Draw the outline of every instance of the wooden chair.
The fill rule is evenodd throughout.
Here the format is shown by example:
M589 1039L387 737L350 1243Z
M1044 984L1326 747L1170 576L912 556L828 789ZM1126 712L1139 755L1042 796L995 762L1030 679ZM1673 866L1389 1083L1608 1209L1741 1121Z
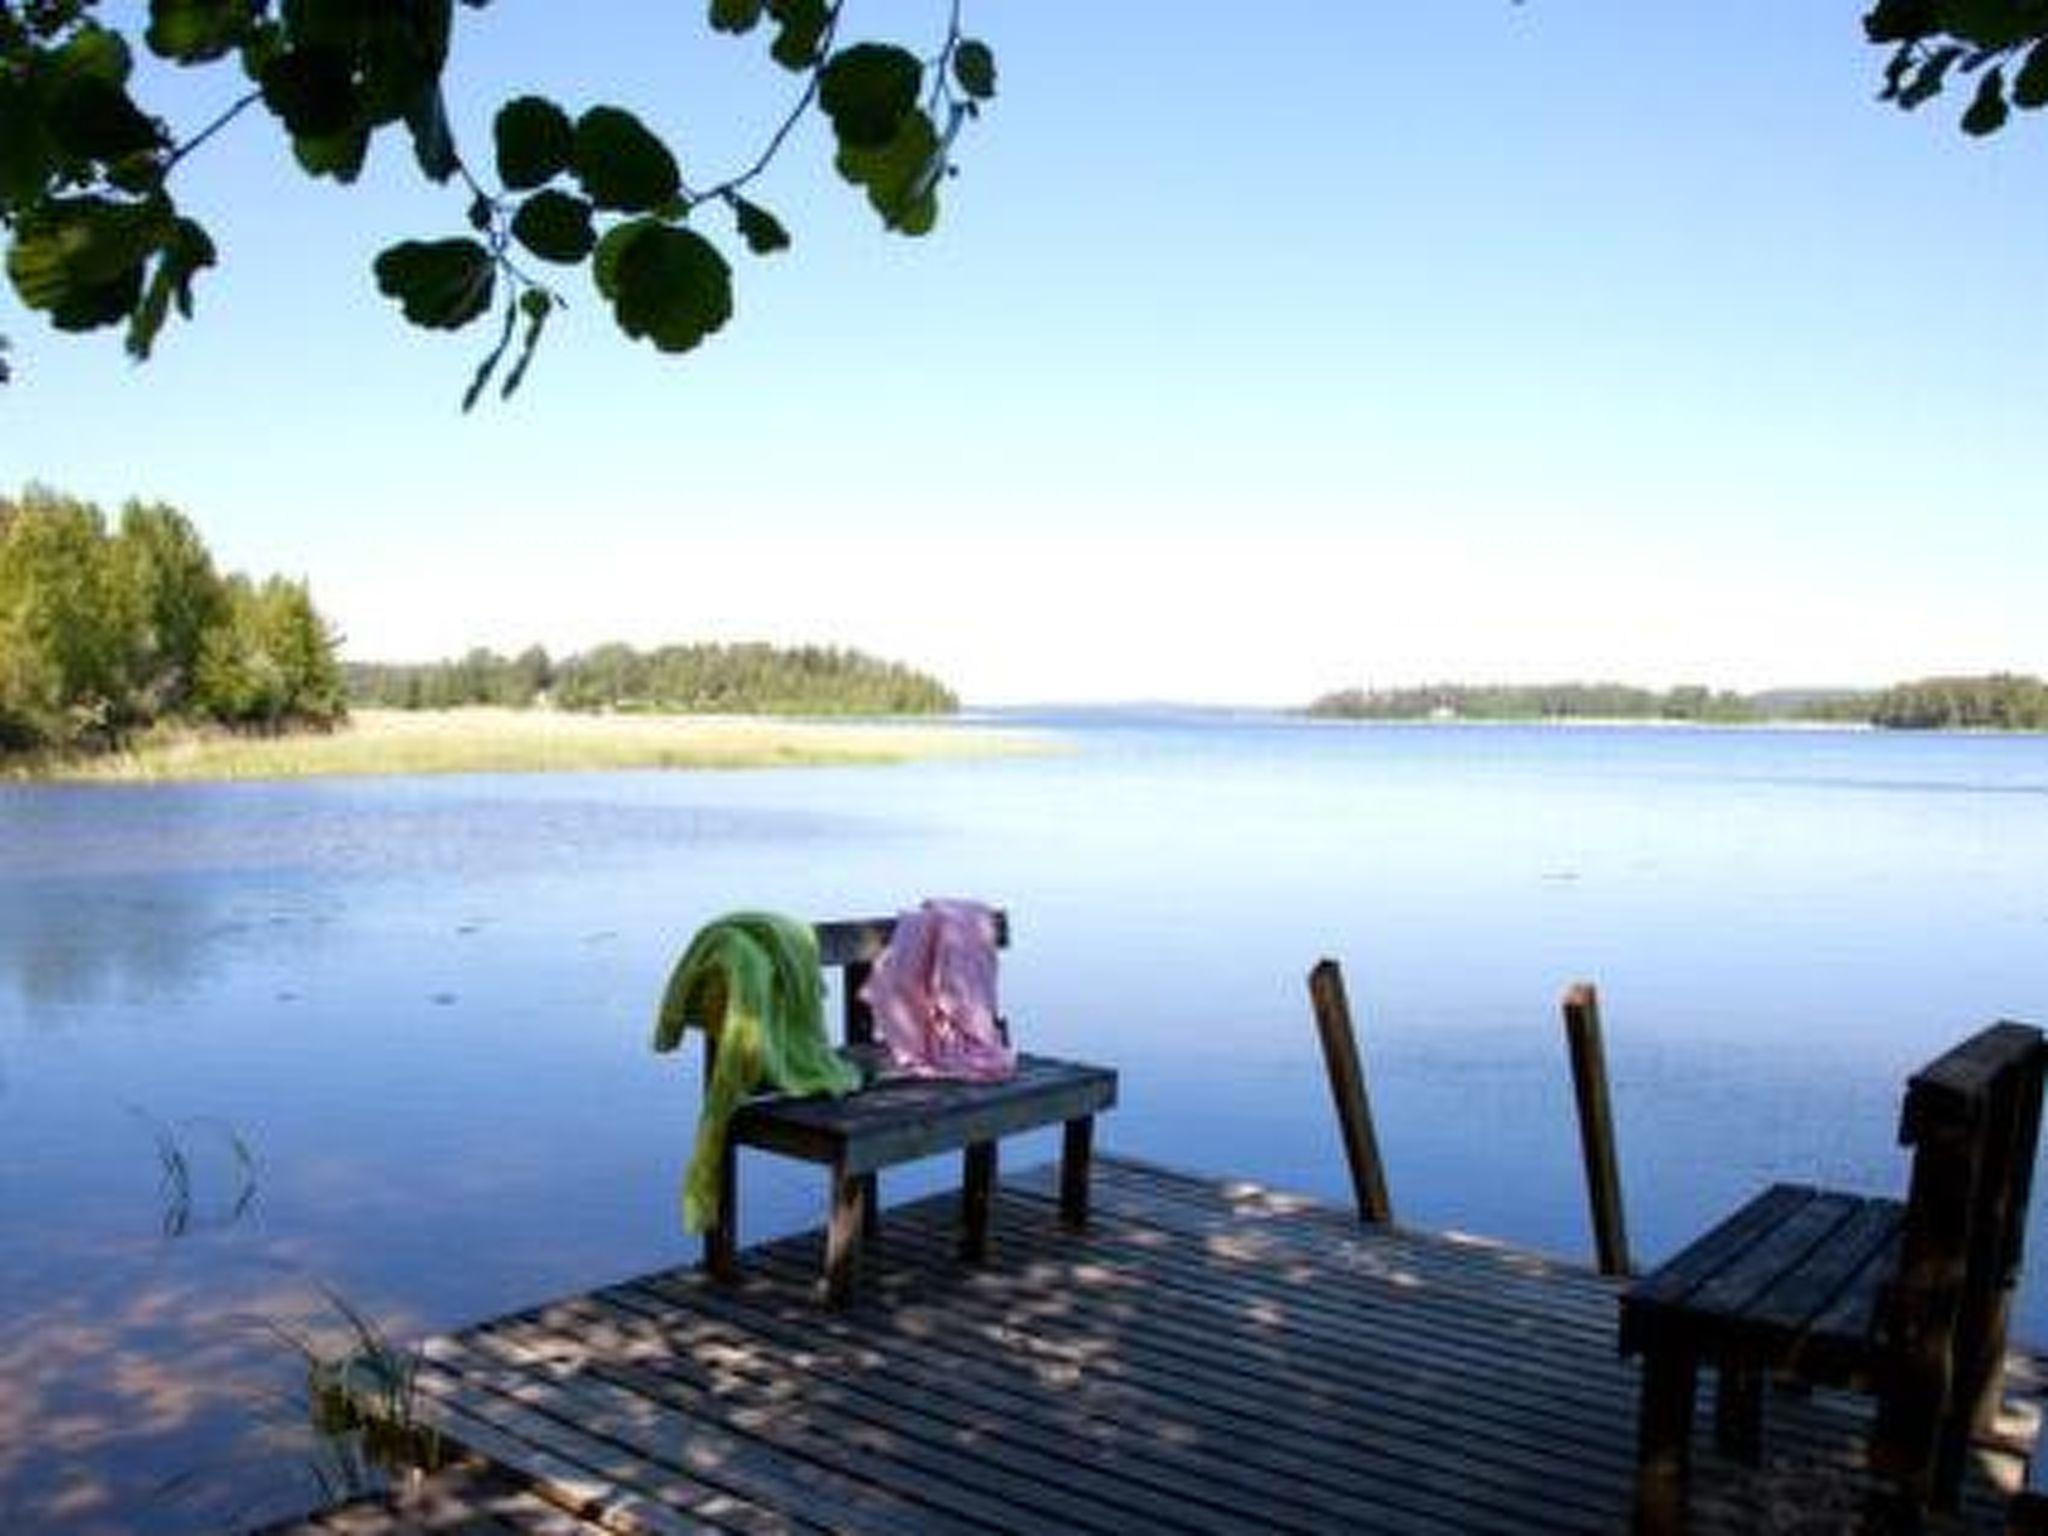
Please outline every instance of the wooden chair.
M856 1238L873 1238L879 1218L878 1173L884 1167L952 1151L963 1153L961 1253L977 1260L986 1252L998 1168L997 1149L1002 1136L1058 1125L1063 1127L1059 1203L1065 1224L1076 1229L1087 1223L1094 1116L1115 1104L1119 1079L1111 1068L1020 1054L1015 1076L995 1083L918 1079L886 1081L840 1099L767 1094L746 1101L730 1120L721 1168L718 1215L705 1237L705 1266L717 1277L737 1275L738 1151L743 1145L824 1165L829 1169L829 1209L823 1289L828 1303L842 1305L851 1298ZM859 994L895 927L893 918L824 922L815 926L823 967L840 971L844 1056L873 1063L880 1060L873 1014ZM997 944L1008 947L1007 913L996 912ZM705 1082L713 1072L715 1044L706 1038Z
M1752 1464L1761 1454L1764 1381L1776 1378L1865 1391L1878 1398L1870 1464L1891 1489L1890 1514L1911 1520L1926 1506L1955 1506L1973 1433L1988 1426L1999 1405L2009 1312L2021 1262L2041 1111L2044 1057L2043 1034L2030 1026L2001 1021L1963 1042L1911 1076L1904 1099L1899 1138L1915 1150L1905 1202L1776 1184L1633 1287L1621 1300L1621 1350L1645 1358L1639 1413L1637 1531L1682 1532L1691 1422L1699 1366L1718 1369L1717 1434L1724 1449Z

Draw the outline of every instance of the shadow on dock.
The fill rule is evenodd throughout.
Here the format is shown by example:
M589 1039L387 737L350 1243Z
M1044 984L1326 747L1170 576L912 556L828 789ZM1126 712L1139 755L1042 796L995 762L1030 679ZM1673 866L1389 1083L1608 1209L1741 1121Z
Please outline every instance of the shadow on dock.
M1118 1158L1097 1162L1094 1222L1084 1235L1061 1229L1051 1172L1025 1173L1002 1184L988 1262L972 1267L954 1258L955 1202L942 1196L890 1210L865 1254L854 1305L833 1313L813 1299L822 1246L817 1232L749 1250L740 1283L721 1288L690 1267L667 1271L431 1340L418 1379L421 1414L474 1460L382 1505L349 1506L279 1530L671 1531L1026 1532L1618 1532L1627 1530L1633 1479L1637 1369L1616 1355L1616 1284L1582 1268L1492 1242L1360 1225L1329 1206ZM1774 1400L1769 1462L1747 1471L1719 1457L1702 1434L1694 1480L1694 1529L1705 1533L1852 1531L1864 1500L1868 1402L1818 1393ZM2020 1457L1987 1448L1976 1454L1961 1516L1935 1528L1997 1532Z

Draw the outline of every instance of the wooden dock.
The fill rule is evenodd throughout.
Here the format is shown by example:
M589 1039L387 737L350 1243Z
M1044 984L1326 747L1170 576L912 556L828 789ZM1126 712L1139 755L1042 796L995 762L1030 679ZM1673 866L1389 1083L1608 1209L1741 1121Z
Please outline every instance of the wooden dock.
M849 1310L826 1311L813 1298L822 1245L816 1232L749 1251L739 1285L722 1289L692 1267L663 1272L430 1341L419 1380L421 1415L483 1464L428 1479L409 1506L334 1510L293 1530L869 1532L1226 1533L1625 1532L1631 1504L1637 1369L1616 1357L1616 1286L1586 1269L1481 1240L1362 1226L1331 1207L1115 1157L1097 1163L1094 1223L1085 1235L1062 1230L1049 1170L1001 1184L989 1260L973 1267L955 1258L955 1201L937 1197L887 1211ZM1706 1533L1854 1530L1864 1494L1865 1403L1819 1393L1773 1401L1769 1462L1750 1472L1717 1457L1703 1428L1697 1450L1693 1528ZM1995 1532L2021 1457L1987 1448L1975 1454L1962 1517L1934 1528Z

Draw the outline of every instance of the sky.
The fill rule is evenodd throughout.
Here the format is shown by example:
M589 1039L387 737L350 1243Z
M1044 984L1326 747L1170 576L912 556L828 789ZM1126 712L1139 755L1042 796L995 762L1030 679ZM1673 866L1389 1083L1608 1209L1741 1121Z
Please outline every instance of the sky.
M2048 295L2048 113L1972 142L1947 98L1909 117L1873 100L1885 56L1861 41L1859 4L1648 6L1616 0L1436 0L1399 6L1055 5L966 0L966 25L995 48L1000 96L964 139L936 234L917 242L886 234L832 171L822 121L797 134L758 191L796 235L792 251L752 259L715 223L738 275L738 317L694 354L667 358L619 336L580 275L520 397L462 416L458 397L488 337L415 332L374 289L368 266L383 244L462 232L463 198L419 183L400 136L380 144L358 188L308 182L267 122L247 118L187 161L180 185L224 255L149 364L130 365L113 333L66 338L0 297L17 380L0 393L0 490L35 481L115 506L136 495L184 509L226 567L306 578L353 659L428 659L469 649L753 639L850 645L930 669L974 703L1140 699L1292 705L1335 687L1571 679L1724 686L1871 685L1938 672L2047 669ZM497 2L459 15L451 91L458 136L484 160L494 104L524 91L630 107L668 134L698 184L749 161L787 105L790 80L761 60L764 40L712 37L696 4ZM845 31L930 48L945 26L942 0L851 0ZM239 83L201 73L150 82L150 99L188 133Z

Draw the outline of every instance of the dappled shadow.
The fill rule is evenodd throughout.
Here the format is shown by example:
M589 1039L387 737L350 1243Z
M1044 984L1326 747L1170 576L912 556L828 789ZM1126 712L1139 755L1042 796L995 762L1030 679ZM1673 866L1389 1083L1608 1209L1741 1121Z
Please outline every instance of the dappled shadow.
M1138 1528L1329 1530L1432 1524L1466 1530L1624 1530L1632 1493L1636 1372L1615 1351L1615 1286L1579 1267L1477 1239L1362 1228L1339 1212L1247 1185L1221 1185L1114 1158L1098 1165L1095 1218L1084 1235L1061 1228L1051 1176L1030 1173L1003 1186L989 1260L976 1266L957 1260L954 1199L940 1196L888 1211L863 1256L854 1304L834 1313L816 1299L822 1243L815 1232L748 1251L740 1281L723 1287L690 1269L667 1271L468 1330L431 1346L421 1395L455 1438L478 1431L583 1507L644 1499L752 1520L830 1509L836 1526L885 1530L934 1519L1116 1534ZM1770 1464L1750 1474L1702 1452L1697 1509L1702 1531L1794 1530L1861 1494L1865 1420L1857 1406L1819 1395L1782 1404Z
M344 1346L347 1330L320 1289L303 1278L270 1270L165 1261L158 1279L140 1285L122 1272L27 1306L18 1301L0 1321L0 1531L206 1533L288 1514L322 1501L323 1489L312 1469L320 1450L308 1420L305 1361L279 1330Z

